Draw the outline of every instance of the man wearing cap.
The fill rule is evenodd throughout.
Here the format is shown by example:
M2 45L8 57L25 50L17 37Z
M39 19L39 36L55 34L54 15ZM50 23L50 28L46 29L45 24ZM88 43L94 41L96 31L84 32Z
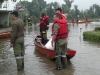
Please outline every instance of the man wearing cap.
M10 14L12 14L12 19L14 20L12 24L12 35L10 41L10 47L13 47L14 51L15 59L16 57L17 69L18 71L23 70L24 66L24 25L23 21L19 18L18 17L18 12L16 11L14 11Z
M61 15L61 19L66 19L66 15L64 14L62 14L62 9L61 8L57 8L56 10L55 8L55 12ZM55 22L55 20L53 23L54 26Z

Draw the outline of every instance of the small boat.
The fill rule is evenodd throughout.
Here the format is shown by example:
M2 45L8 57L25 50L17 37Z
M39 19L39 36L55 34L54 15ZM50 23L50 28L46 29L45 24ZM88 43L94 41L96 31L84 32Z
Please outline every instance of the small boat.
M91 23L93 21L87 21L83 22L85 21L81 21L79 22L70 22L68 23L76 24L80 24L87 23Z
M0 39L11 37L11 33L9 32L3 32L5 33L0 33Z
M36 50L37 50L42 54L50 59L55 59L55 51L53 50L48 49L42 46L44 45L40 42L39 42L37 38L35 38L34 42ZM67 59L70 59L75 56L76 52L75 50L70 49L66 49L66 53Z

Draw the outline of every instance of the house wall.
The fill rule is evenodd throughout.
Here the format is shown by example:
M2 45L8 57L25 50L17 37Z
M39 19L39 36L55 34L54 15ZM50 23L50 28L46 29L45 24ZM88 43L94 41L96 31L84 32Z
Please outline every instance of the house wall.
M0 22L4 27L9 26L9 12L0 12Z

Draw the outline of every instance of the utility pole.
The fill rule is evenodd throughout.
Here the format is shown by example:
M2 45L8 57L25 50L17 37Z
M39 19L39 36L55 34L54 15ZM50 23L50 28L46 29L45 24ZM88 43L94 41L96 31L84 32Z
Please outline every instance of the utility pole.
M94 9L94 23L95 21L95 7Z

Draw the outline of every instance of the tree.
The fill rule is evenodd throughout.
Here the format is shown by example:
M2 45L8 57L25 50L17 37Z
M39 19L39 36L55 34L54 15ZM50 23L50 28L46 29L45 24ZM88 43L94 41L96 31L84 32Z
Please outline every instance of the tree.
M60 5L58 2L52 2L48 4L47 5L47 10L46 11L49 16L50 16L50 19L51 21L55 12L55 9L61 6Z
M79 15L78 17L79 13L80 13L77 5L74 5L75 12L75 16L78 20Z
M69 12L73 2L75 1L73 0L65 0L63 1L67 4L65 6L63 3L62 7L65 7L64 11L66 8L68 14Z
M25 4L25 6L29 12L30 15L34 17L38 18L38 21L41 14L42 13L44 12L45 13L50 16L50 19L52 19L55 12L55 9L59 7L61 7L63 12L64 13L68 13L69 17L68 15L67 19L71 19L71 15L75 17L73 18L77 18L76 19L79 17L81 18L79 19L84 19L84 16L88 16L90 18L95 18L93 17L100 18L100 6L96 4L94 4L91 6L90 7L90 8L83 11L84 10L79 10L77 5L74 6L74 9L71 9L72 3L75 1L73 0L64 0L65 4L60 5L58 2L52 2L48 4L47 5L46 1L42 0L32 0L32 2L29 2L25 1L27 2L22 1L22 4Z
M45 11L46 5L46 1L42 0L32 0L34 1L30 2L27 8L27 9L30 13L30 15L33 15L37 17L38 18L39 18L42 12Z
M0 0L0 3L3 3L4 1L5 0Z

